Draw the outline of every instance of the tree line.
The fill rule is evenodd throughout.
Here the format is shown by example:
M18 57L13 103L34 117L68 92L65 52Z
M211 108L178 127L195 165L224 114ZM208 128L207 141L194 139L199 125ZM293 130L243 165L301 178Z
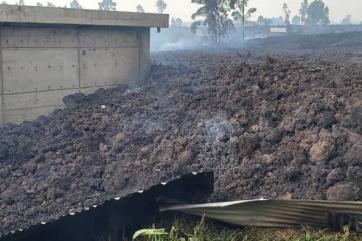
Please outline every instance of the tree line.
M249 6L249 0L185 0L201 6L197 10L191 17L193 21L191 25L191 30L195 33L200 26L206 26L211 37L215 42L219 42L234 28L235 24L242 24L243 39L245 39L245 24L251 21L250 19L257 9ZM287 3L284 3L281 9L284 15L276 18L266 18L261 15L258 17L256 23L260 25L277 25L284 24L288 25L293 24L298 25L302 24L307 25L326 25L330 23L329 12L328 6L321 0L302 0L298 14L291 18L291 12ZM98 4L100 10L116 11L117 7L115 0L101 0ZM167 8L167 3L163 0L155 0L155 5L158 13L163 13ZM69 8L79 9L83 8L77 0L72 0L69 4ZM351 24L352 20L351 14L342 20L342 24ZM171 25L182 25L182 20L178 18L171 21ZM49 1L45 6L38 1L37 6L52 7L57 7ZM136 12L144 13L145 11L142 5L138 4L136 8ZM19 0L17 5L25 5L25 0ZM6 4L5 0L2 4Z
M117 9L117 3L113 0L103 0L100 2L98 2L99 10L103 10L114 11ZM156 0L155 5L159 13L163 13L166 10L167 6L166 2L163 0ZM78 1L79 0L73 0L69 3L69 7L75 9L82 9L82 7ZM39 2L35 5L41 7L56 7L53 3L49 2L48 1L45 5ZM143 7L139 4L136 8L136 11L141 13L145 12ZM25 0L20 0L15 4L22 6L26 5ZM3 0L2 4L7 4L7 2ZM64 7L67 8L66 4Z
M191 0L192 3L199 4L200 8L192 15L193 22L191 26L191 30L195 32L198 27L203 25L207 27L209 33L215 42L218 42L227 35L229 31L233 28L235 23L241 23L243 31L243 39L245 39L245 25L249 20L252 14L256 12L257 8L248 8L249 0ZM313 0L310 4L307 0L303 0L298 15L294 16L291 21L291 12L286 2L283 4L282 9L284 17L268 19L261 16L258 17L257 23L263 25L271 25L275 20L279 20L279 23L288 25L292 23L294 24L317 25L328 24L330 23L329 14L329 9L322 0ZM345 19L346 23L349 19Z

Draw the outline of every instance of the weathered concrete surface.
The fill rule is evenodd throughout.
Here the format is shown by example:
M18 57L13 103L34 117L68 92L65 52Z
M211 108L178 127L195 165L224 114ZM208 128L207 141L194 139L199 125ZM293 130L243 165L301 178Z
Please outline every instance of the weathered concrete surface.
M88 10L80 10L61 8L50 8L38 7L22 6L0 5L0 22L7 23L19 23L42 24L82 25L103 26L141 27L168 27L168 15L164 14L139 13L110 11Z
M79 92L84 93L90 93L99 88L109 88L121 83L142 83L145 79L150 70L150 26L166 27L168 23L168 15L146 14L62 9L56 8L24 7L0 5L1 74L0 83L0 123L13 122L19 122L33 119L42 114L47 114L56 108L60 108L64 106L62 99L65 95Z
M99 48L95 49L89 48L81 48L80 67L80 88L115 85L120 82L125 83L130 83L137 79L138 79L139 65L139 50L136 48Z
M22 93L27 92L53 90L70 89L78 87L78 52L76 48L6 48L2 50L3 66L3 80L4 94Z

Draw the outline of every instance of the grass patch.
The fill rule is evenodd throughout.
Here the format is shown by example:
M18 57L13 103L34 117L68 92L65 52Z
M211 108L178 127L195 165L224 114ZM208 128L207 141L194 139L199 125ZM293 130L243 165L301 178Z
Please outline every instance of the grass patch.
M289 229L275 229L239 228L227 227L209 222L204 218L201 220L196 221L192 219L184 218L179 219L175 219L171 227L165 228L161 228L162 232L154 227L150 229L146 229L137 233L144 233L147 235L139 235L133 240L138 241L362 241L362 235L358 234L352 233L347 229L340 233L334 232L327 230L321 230L308 228L304 228L299 230ZM155 235L152 235L152 230L154 230Z

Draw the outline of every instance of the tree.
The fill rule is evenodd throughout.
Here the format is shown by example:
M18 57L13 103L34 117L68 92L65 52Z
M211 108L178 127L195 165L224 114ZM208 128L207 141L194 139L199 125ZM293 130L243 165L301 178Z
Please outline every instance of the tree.
M308 4L309 6L308 1L309 0L305 0L301 3L301 7L299 11L301 17L301 21L304 25L306 22L307 16Z
M163 13L167 7L167 4L163 1L165 0L157 0L156 3L157 10L159 13Z
M212 38L216 43L220 41L224 36L226 36L229 31L233 25L232 21L228 18L228 14L226 2L225 0L192 0L192 2L197 4L202 5L192 16L193 20L197 19L202 18L202 20L198 20L192 23L191 26L192 31L195 32L197 28L201 25L208 26L208 31Z
M53 3L49 2L47 2L47 7L56 7Z
M288 6L287 3L284 3L283 6L283 10L285 18L285 23L286 25L290 25L290 17L291 11L290 11Z
M100 11L101 10L115 11L116 9L117 3L112 0L101 0L103 1L98 3Z
M300 25L301 23L301 17L296 15L295 15L292 20L292 24L295 25Z
M0 4L3 5L8 5L6 1L4 1Z
M36 6L41 7L43 7L43 4L39 2L37 2Z
M25 4L24 0L19 0L18 4L16 5L24 6Z
M326 25L330 24L329 12L329 8L327 5L324 10L324 15L322 19L322 24Z
M173 18L172 17L171 24L172 26L177 27L181 27L183 24L183 22L181 18L175 18L177 19Z
M70 3L70 8L77 9L82 9L81 5L79 4L78 0L72 0Z
M329 9L324 3L322 0L315 0L308 6L307 13L307 18L306 23L315 25L318 24L327 24L330 22L329 19Z
M271 25L272 23L272 19L268 18L264 18L262 15L258 17L257 22L259 25Z
M235 17L240 16L242 24L242 26L243 42L245 39L245 23L247 19L251 17L251 14L256 12L257 10L256 8L252 8L250 9L245 13L246 8L249 0L229 0L229 5L231 9L239 9L232 13L232 15L234 18L235 20Z
M257 20L257 23L260 25L264 25L265 18L261 15L260 15Z
M341 23L345 25L351 25L352 23L352 15L347 15L342 21Z
M145 11L143 7L141 6L143 5L138 4L136 8L137 12L140 13L144 13Z

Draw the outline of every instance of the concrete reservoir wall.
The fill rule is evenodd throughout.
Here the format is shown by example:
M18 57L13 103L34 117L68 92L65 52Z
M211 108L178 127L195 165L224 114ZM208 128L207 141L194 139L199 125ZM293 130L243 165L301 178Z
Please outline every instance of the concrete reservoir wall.
M80 92L89 94L99 88L112 87L122 83L139 83L145 80L150 68L150 27L144 26L118 26L74 24L64 24L60 20L58 24L42 23L4 23L0 25L0 91L1 95L0 102L0 123L17 123L27 120L31 120L41 115L51 113L54 109L63 107L63 96ZM48 9L32 8L38 11L49 11ZM76 10L79 14L83 14L85 10ZM31 8L25 7L32 16ZM2 13L0 8L0 22ZM100 11L93 11L93 15ZM14 10L18 11L19 7Z

